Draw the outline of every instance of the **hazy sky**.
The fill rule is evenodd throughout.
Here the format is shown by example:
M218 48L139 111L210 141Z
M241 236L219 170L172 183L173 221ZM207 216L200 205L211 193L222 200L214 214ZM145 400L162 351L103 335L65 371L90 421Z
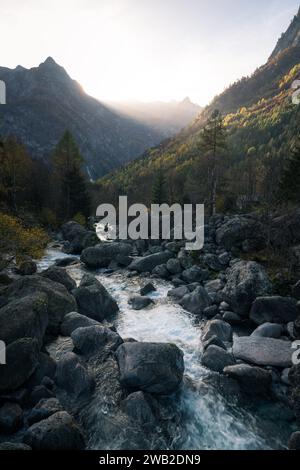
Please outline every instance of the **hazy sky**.
M0 0L0 65L10 67L20 64L26 67L36 66L50 56L66 68L69 74L78 81L88 93L102 100L161 100L182 99L187 96L199 103L204 105L231 83L242 76L251 73L268 58L279 36L287 27L299 7L299 0L25 0Z

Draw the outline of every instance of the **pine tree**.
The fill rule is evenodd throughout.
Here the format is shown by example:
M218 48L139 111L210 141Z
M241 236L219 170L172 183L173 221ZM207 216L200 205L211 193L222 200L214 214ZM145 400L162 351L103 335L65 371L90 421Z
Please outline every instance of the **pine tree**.
M291 154L283 173L280 183L280 188L279 195L282 200L286 202L300 203L300 140L292 150Z
M207 122L202 132L199 150L204 152L208 155L209 161L208 181L209 185L209 197L210 215L214 215L216 212L216 202L219 172L220 162L221 164L221 158L226 148L226 133L223 124L223 119L221 113L217 110L215 110Z
M164 174L162 170L160 169L156 175L153 182L152 189L152 204L161 204L166 203L167 199L166 188L166 179Z
M81 167L84 161L74 140L70 132L66 131L54 150L53 160L60 189L60 194L58 200L59 211L63 219L69 219L77 213L80 212L86 216L89 215L90 204L89 199L86 182L81 170Z

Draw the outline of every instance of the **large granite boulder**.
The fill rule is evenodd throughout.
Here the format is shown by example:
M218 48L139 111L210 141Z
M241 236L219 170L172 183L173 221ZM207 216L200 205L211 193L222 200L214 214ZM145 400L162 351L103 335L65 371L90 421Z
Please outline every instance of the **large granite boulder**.
M164 251L152 254L151 254L147 256L135 259L129 266L129 269L133 271L144 272L152 272L155 267L163 264L167 263L167 261L173 257L172 253L168 251Z
M249 316L252 321L258 325L260 325L267 322L272 323L277 323L286 324L295 321L298 315L297 302L295 299L287 297L273 296L266 297L260 297L256 298L252 305Z
M94 325L98 325L100 324L99 322L79 313L75 312L70 312L65 316L63 321L61 325L61 334L64 336L71 336L72 332L78 328L82 328Z
M77 328L71 335L74 344L75 350L81 354L88 354L103 350L104 349L108 351L113 351L117 349L119 345L123 343L123 341L119 334L113 331L109 328L105 327L101 325L95 325L82 328Z
M94 269L108 267L111 261L115 261L119 257L129 256L131 252L132 248L129 243L119 242L103 242L93 247L89 247L83 250L81 256L81 261L87 265L90 268Z
M201 359L202 365L213 371L217 372L222 373L224 368L232 365L236 362L232 354L220 347L216 345L210 345L205 351Z
M212 320L208 322L207 322L203 331L202 341L204 342L207 341L214 336L218 337L222 342L231 342L232 340L232 328L227 322L220 320Z
M84 365L82 365L77 355L71 352L67 352L57 363L57 366L55 378L57 385L68 393L72 395L76 398L83 396L89 395L92 391L95 385L94 378Z
M135 342L131 343L123 343L117 350L116 355L120 371L120 378L122 385L130 389L139 390L155 394L166 395L172 393L178 388L182 381L184 369L183 354L181 350L175 345L166 343L152 343Z
M82 279L79 287L73 291L73 293L77 302L79 313L100 322L107 318L108 318L115 314L118 310L118 305L103 285L93 276L87 273Z
M187 311L197 315L202 315L204 311L207 307L211 305L211 299L208 294L206 290L201 285L189 293L183 296L179 302L180 305Z
M233 354L236 359L240 359L249 363L264 366L271 366L285 368L291 367L292 363L292 355L293 351L291 342L278 339L253 336L248 337L235 337L233 343Z
M76 288L76 283L66 271L63 267L55 266L51 266L46 270L41 273L41 276L43 276L55 282L62 284L66 287L69 292Z
M256 262L248 261L239 261L232 266L228 271L227 276L227 282L223 290L224 300L228 303L235 313L237 313L242 316L248 316L252 304L255 299L260 296L264 296L270 294L272 290L272 286L268 276L264 268Z
M216 240L218 244L224 246L227 250L231 250L233 248L237 248L242 249L246 240L250 243L253 250L258 250L264 247L266 238L265 238L262 224L255 218L240 216L236 216L226 221L216 230Z
M272 376L271 372L264 369L246 364L238 364L234 365L225 367L224 372L227 375L238 382L241 388L244 393L253 397L262 396L269 397L272 380Z

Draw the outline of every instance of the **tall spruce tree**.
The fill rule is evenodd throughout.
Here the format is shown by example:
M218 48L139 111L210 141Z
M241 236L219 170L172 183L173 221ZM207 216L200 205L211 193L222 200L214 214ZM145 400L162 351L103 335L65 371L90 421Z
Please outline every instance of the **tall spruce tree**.
M160 168L154 179L152 187L152 196L151 200L152 204L162 204L167 202L166 180L164 173Z
M209 191L208 199L209 201L210 215L214 215L216 212L216 202L219 174L219 170L221 163L222 156L223 156L226 149L226 133L223 124L223 119L219 110L215 110L207 122L203 129L199 146L199 150L207 154L209 161L208 179Z
M292 149L290 157L289 157L280 182L280 189L279 193L280 199L285 202L300 203L300 137L297 143L293 149Z
M76 144L70 132L66 131L54 150L53 160L60 189L60 194L58 200L58 209L63 220L64 219L69 219L79 212L86 216L89 215L90 205L89 197L85 178L81 170L82 165L84 161Z

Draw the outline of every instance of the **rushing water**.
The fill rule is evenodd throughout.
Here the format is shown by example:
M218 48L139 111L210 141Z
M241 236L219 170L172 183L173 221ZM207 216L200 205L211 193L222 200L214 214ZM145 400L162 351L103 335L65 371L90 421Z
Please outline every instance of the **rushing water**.
M154 305L139 311L133 310L127 302L132 295L137 294L142 284L147 283L147 279L125 277L127 272L117 272L109 275L102 271L97 271L96 276L110 292L118 302L120 310L116 323L117 331L123 338L130 337L140 341L168 342L175 343L184 353L185 373L194 386L183 384L181 395L181 403L183 420L181 433L174 442L174 449L277 449L284 448L291 430L291 425L289 417L282 405L269 403L261 404L259 408L245 410L227 401L212 387L201 387L203 379L211 373L200 364L201 352L201 329L203 325L195 323L195 317L184 310L167 297L168 290L173 287L166 281L151 279L157 290L149 295L154 301ZM39 268L44 269L56 259L67 256L53 249L48 250L47 254L40 263ZM69 273L78 283L86 271L79 265L67 267Z

